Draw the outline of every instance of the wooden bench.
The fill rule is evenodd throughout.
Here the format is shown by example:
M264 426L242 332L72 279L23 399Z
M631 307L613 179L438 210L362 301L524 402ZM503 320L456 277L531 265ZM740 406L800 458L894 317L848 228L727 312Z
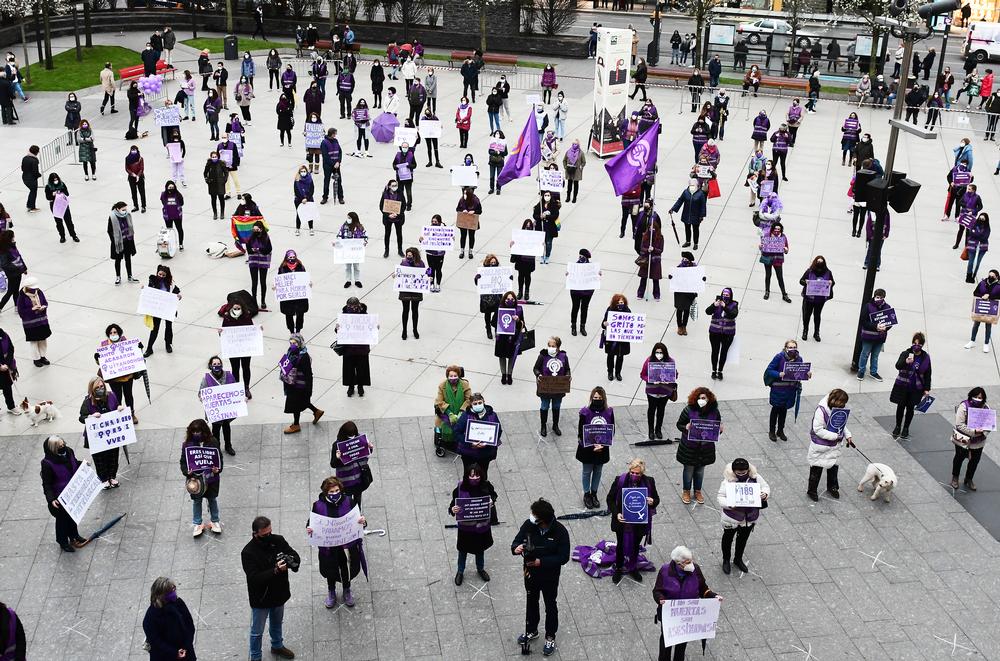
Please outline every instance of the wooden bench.
M119 79L119 90L127 82L141 78L144 74L145 68L143 64L122 68L118 70ZM157 75L168 75L173 79L177 70L172 66L166 64L163 60L158 60L156 64L156 69L155 71Z
M320 39L316 41L314 48L317 51L322 52L327 59L331 59L334 49L334 44L332 40L326 39ZM360 54L361 48L361 43L356 41L349 45L350 51L356 54ZM298 56L303 56L303 51L308 50L308 48L300 48L296 51Z
M496 65L509 68L515 72L517 71L518 56L501 54L485 53L482 58L485 64ZM464 62L465 59L472 58L474 53L471 51L451 51L449 58L449 68L453 67L456 62Z
M692 74L694 69L677 69L655 68L647 68L647 82L651 79L667 80L674 81L675 86L685 85Z

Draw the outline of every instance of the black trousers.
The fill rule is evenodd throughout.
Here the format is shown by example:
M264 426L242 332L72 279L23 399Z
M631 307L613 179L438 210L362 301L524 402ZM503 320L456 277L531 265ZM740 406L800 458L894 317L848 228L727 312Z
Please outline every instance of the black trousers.
M349 561L348 555L344 548L337 547L332 550L333 560L337 564L339 577L342 579L343 590L350 590L351 585ZM337 582L337 576L332 575L326 577L328 589L331 592L335 591Z
M7 272L8 282L8 286L7 291L0 300L0 309L1 311L8 302L8 301L12 300L15 294L20 291L20 285L23 274L19 272Z
M579 180L567 180L567 190L566 197L567 201L575 202L577 198L579 189Z
M463 82L463 96L471 99L471 103L475 103L476 85L472 85L468 82ZM469 94L470 89L472 93L470 98Z
M787 152L780 152L772 151L772 160L776 171L780 164L781 175L783 179L786 177L786 164Z
M250 122L251 118L250 106L244 106L239 106L242 116L245 121ZM252 88L252 77L250 81Z
M428 158L428 166L432 165L433 163L440 164L440 160L438 150L438 138L427 138L425 140Z
M769 421L769 433L775 433L776 431L783 432L787 415L787 408L772 405L770 410Z
M401 180L397 179L399 186L400 198L403 209L408 210L412 207L413 197L412 189L413 179Z
M539 598L543 598L545 605L545 637L554 639L558 629L558 608L557 604L558 584L558 578L537 580L529 576L524 578L526 593L526 621L525 631L529 633L537 632L540 616Z
M902 423L902 428L908 429L913 418L915 405L905 401L898 404L897 405L895 416L895 425L898 429Z
M983 448L973 449L969 449L956 445L955 448L955 455L953 460L952 475L956 480L960 476L962 465L966 458L970 459L965 475L964 482L971 482L973 479L983 452Z
M131 197L133 202L133 207L138 208L140 207L139 200L141 197L141 207L144 211L146 207L146 200L145 179L143 174L137 179L130 176L127 177L131 193Z
M7 409L10 410L14 409L16 405L13 398L12 388L13 384L10 380L5 378L5 383L0 384L0 389L2 389L5 404Z
M37 183L37 179L33 179L25 177L22 177L22 182L28 190L28 195L26 205L27 210L36 208L38 186Z
M409 112L408 119L412 121L415 126L419 125L420 114L423 108L423 104L416 105L411 103L409 106Z
M103 111L110 101L111 108L114 109L115 107L115 92L113 91L109 93L105 91L101 106L101 111Z
M987 125L985 139L988 140L993 140L996 134L998 122L1000 122L1000 114L990 113L987 117Z
M817 466L811 466L809 475L808 492L813 494L817 493L818 485L824 468ZM826 469L827 479L827 490L839 489L839 483L838 478L839 468L838 464Z
M662 431L662 427L668 398L664 396L658 397L654 397L647 395L648 408L647 409L647 420L649 431L652 432L653 430Z
M616 555L614 565L616 570L621 570L623 566L626 554L634 558L638 556L639 550L644 536L637 531L632 537L633 545L632 549L626 549L624 545L624 531L620 530L616 530Z
M231 420L224 420L212 423L211 427L213 436L218 440L222 440L222 436L224 439L225 447L231 447ZM222 434L220 438L220 430Z
M460 143L460 148L467 148L468 146L469 130L463 129L459 129Z
M230 358L231 371L238 382L240 380L241 372L241 367L245 389L249 394L250 388L251 373L250 366L250 357L238 357L236 358Z
M154 317L153 320L153 327L150 333L147 348L152 351L160 330L161 324L164 320ZM167 347L171 347L173 339L172 321L165 321L165 328L164 339Z
M402 227L403 221L399 219L383 222L385 232L384 233L384 248L387 253L389 251L390 239L392 232L394 226L395 228L396 240L398 253L402 253Z
M214 216L217 212L220 218L225 215L225 208L224 193L217 193L210 191L211 204ZM217 210L217 201L218 203L218 213Z
M405 299L401 301L402 309L401 319L404 332L407 328L408 318L412 315L412 325L414 333L418 331L419 311L420 300Z
M686 328L690 317L690 306L684 306L680 307L675 307L678 328Z
M852 206L852 234L859 236L864 228L866 214L867 208L856 204Z
M269 69L269 89L273 89L277 86L280 91L281 86L280 83L280 77L279 70L275 69Z
M518 299L523 300L530 300L530 291L532 276L530 272L525 272L517 271L517 283Z
M53 508L50 503L49 510L55 519L55 533L57 543L62 546L68 546L70 542L80 537L76 522L72 518L61 506L57 509Z
M471 230L463 228L460 228L460 247L463 251L466 246L466 240L468 237L468 247L470 252L474 249L476 232L478 230Z
M907 106L906 109L904 121L909 121L915 125L917 124L918 118L918 114L919 108Z
M328 168L324 163L324 179L322 200L328 200L331 178L333 182L333 190L335 198L342 204L344 203L344 192L341 171Z
M632 205L627 206L623 206L620 227L620 235L624 236L626 228L629 218L631 218L633 231L632 234L634 234L635 217L631 214Z
M820 329L822 309L826 301L825 299L815 303L811 302L806 298L803 298L802 308L803 328L803 333L807 334L809 330L810 317L813 321L814 334L818 334Z
M120 403L122 402L134 411L134 407L133 386L134 380L131 379L127 381L108 381L108 384Z
M789 135L790 133L789 146L794 147L797 136L797 131L798 133L799 126L789 126Z
M287 137L288 144L291 145L292 141L292 135L290 129L279 129L279 143L283 146L285 142L285 138ZM214 139L218 139L217 135L212 138Z
M304 324L304 311L293 312L285 313L286 325L290 333L296 333L300 332Z
M494 309L483 313L484 323L487 329L491 331L495 328L497 318L498 310Z
M255 299L257 295L258 281L260 288L260 297L261 307L266 307L265 299L267 286L266 285L266 278L268 269L264 268L260 268L250 267L250 271L252 290L252 294Z
M439 285L441 284L443 276L443 271L444 255L427 255L427 263L432 272L432 283Z
M665 648L663 642L662 630L661 632L660 639L660 646L658 658L658 661L684 661L687 643L680 643L671 647Z
M570 290L572 306L571 309L571 325L575 326L579 312L580 325L582 329L586 325L590 303L593 293L583 294L579 292Z
M736 560L742 560L746 545L749 537L755 525L752 523L745 526L741 526L734 528L724 528L721 546L724 560L729 560L732 556L731 554L734 537L736 542Z
M624 359L624 355L607 354L606 360L608 373L611 374L620 375L622 368Z
M127 250L121 255L114 258L116 277L120 278L121 272L121 263L124 258L126 268L126 273L128 278L132 278L131 256Z
M130 119L127 132L127 136L137 137L138 131L139 119L137 109L130 108L129 115L130 113Z
M781 293L785 296L786 292L783 277L783 266L775 264L764 264L765 276L765 291L767 294L770 290L770 286L772 271L773 270L776 276Z
M165 219L164 222L167 228L176 228L178 239L179 245L183 246L184 239L183 220L181 219L172 220L170 219Z
M698 223L684 223L685 243L692 242L697 245L699 241L700 231L700 222Z
M734 339L735 335L728 335L710 332L709 336L711 347L711 359L713 371L723 371L724 369L729 349Z
M352 94L338 94L339 100L339 106L340 118L351 117L352 107L351 105L352 101Z

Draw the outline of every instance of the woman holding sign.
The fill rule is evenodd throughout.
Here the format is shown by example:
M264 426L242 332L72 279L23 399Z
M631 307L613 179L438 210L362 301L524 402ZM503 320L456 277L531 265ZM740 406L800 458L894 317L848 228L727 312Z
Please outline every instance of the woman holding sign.
M60 238L60 243L66 243L65 229L69 231L70 236L75 242L79 242L75 229L69 204L69 194L67 185L56 172L50 172L48 182L44 189L45 194L50 206ZM61 203L58 208L56 205L57 201Z
M964 480L964 485L968 491L977 491L973 479L983 452L987 435L991 432L991 428L985 426L982 419L984 411L988 411L986 391L981 387L976 387L969 391L967 398L956 406L955 423L952 438L955 449L950 486L954 489L959 488L959 478L963 462L967 457L969 461ZM986 415L991 416L995 425L996 414L992 412ZM977 416L974 423L973 415Z
M280 311L285 315L286 323L289 333L294 334L299 333L304 325L304 317L309 308L309 298L282 301L278 304ZM293 250L287 250L284 259L279 266L278 275L289 273L306 273L305 267L297 257L297 253Z
M554 239L558 237L561 224L559 219L561 204L558 198L549 191L544 191L540 199L535 205L533 211L533 217L537 224L540 224L545 233L544 252L540 263L546 264L550 261Z
M124 402L126 406L133 409L132 419L134 424L138 424L138 420L134 413L133 381L142 373L137 372L119 376L108 380L112 391L119 402ZM114 323L107 326L105 333L107 339L102 341L100 345L101 348L116 345L126 339L122 328ZM96 363L100 364L100 353L95 352L94 357ZM137 346L140 350L144 347L140 341Z
M817 342L821 342L820 333L821 315L825 303L832 298L835 282L831 271L827 266L825 256L817 255L799 281L803 288L802 316L803 322L802 341L808 340L810 318L813 322L813 337Z
M117 397L113 392L109 392L104 380L100 377L93 377L88 384L88 392L80 406L79 422L86 426L89 418L99 419L102 414L121 410L125 407L120 405ZM115 447L110 450L105 450L101 452L92 452L92 458L97 476L103 484L105 490L119 487L120 485L116 478L119 465L119 448ZM90 448L88 436L85 429L83 434L85 448ZM133 423L137 422L133 415Z
M618 380L622 381L621 373L624 357L630 353L630 343L607 341L606 338L608 319L612 312L631 313L626 297L622 294L618 293L613 295L604 315L602 323L602 331L600 343L604 348L607 358L607 373L608 381Z
M578 446L574 457L583 465L581 475L584 505L588 509L598 509L600 505L597 495L603 467L609 460L611 442L614 434L614 410L607 405L607 396L603 387L598 386L591 391L588 405L580 409L578 424Z
M663 616L663 607L667 601L683 599L717 599L721 602L723 598L708 588L702 569L694 563L692 553L686 546L677 546L671 553L671 562L662 566L659 571L653 591L653 597L657 604L657 611L654 622L661 623ZM661 626L658 661L684 661L687 642L677 643L666 648Z
M795 340L790 339L785 342L783 351L774 356L764 371L764 382L769 388L769 402L771 407L769 421L769 439L774 443L779 437L783 442L788 440L784 432L784 428L788 409L793 408L800 396L803 378L807 379L811 377L811 372L807 369L805 374L800 370L788 365L803 362Z
M606 497L606 501L611 517L611 529L616 535L616 552L612 582L617 585L622 580L623 572L627 572L636 582L642 582L642 576L637 565L641 545L652 543L652 517L660 501L654 479L645 474L646 464L642 459L635 458L629 462L628 469L625 473L616 477ZM629 493L625 490L643 490L638 492L640 496L645 493L644 502L634 503L631 498L626 502L624 496Z
M735 339L736 331L736 318L740 312L738 302L733 299L733 293L731 288L725 287L715 300L704 312L711 317L709 329L709 336L711 347L712 379L723 380L723 372L727 358L729 349Z
M736 495L736 490L729 487L730 484L755 484L763 506L769 495L770 489L768 483L757 472L756 468L743 458L737 458L725 467L717 496L717 502L722 509L721 518L723 529L722 543L723 563L722 567L725 574L729 575L731 571L730 561L734 537L736 544L736 554L733 564L745 574L749 571L743 560L743 555L749 537L760 515L761 506L737 506L735 501L730 501L730 494Z
M783 277L783 270L784 256L789 250L788 238L783 234L783 226L780 222L772 225L769 234L761 238L759 245L761 254L758 260L764 265L765 275L765 292L763 296L764 300L770 299L770 286L772 271L776 274L783 302L792 303L786 292Z
M369 458L374 450L374 446L365 435L360 434L356 424L352 421L347 421L341 425L332 448L331 467L335 469L336 476L341 482L344 491L356 505L360 508L362 500L362 494L372 484L373 479L369 463Z
M517 273L517 300L530 301L530 291L532 278L532 274L536 268L535 257L532 255L511 254L510 261L514 264L514 268ZM537 223L531 219L525 219L520 229L524 231L542 231L541 223ZM512 248L515 242L511 239L510 246Z
M640 379L646 383L645 389L648 405L647 412L648 440L663 439L662 427L667 401L677 401L677 385L676 381L678 374L675 361L671 357L665 343L658 342L653 346L650 356L645 360L640 373ZM667 439L666 444L672 444L672 439Z
M966 283L974 283L982 260L988 250L991 231L989 215L985 212L981 212L972 226L967 230L965 251L968 261Z
M403 258L402 237L402 227L405 221L405 201L402 193L399 189L399 182L394 179L388 182L382 193L380 206L384 228L384 251L383 258L388 258L390 240L393 229L395 227L397 250L399 256Z
M986 279L981 280L974 291L974 297L984 300L995 301L1000 300L1000 271L991 269ZM974 315L974 320L970 341L964 345L965 350L975 347L976 339L981 323L985 323L985 338L983 348L983 353L988 353L990 349L992 322L977 320L982 318Z
M217 500L219 493L221 481L220 475L223 469L223 462L218 439L209 429L208 424L201 418L191 421L187 427L184 442L182 443L179 464L181 473L188 480L187 487L192 502L193 520L192 537L199 537L207 527L203 525L203 500L208 499L211 522L209 528L214 534L221 534L222 530ZM192 482L197 481L197 489L192 491Z
M237 299L223 305L217 312L222 319L221 326L224 328L234 326L248 326L253 325L253 320L249 311ZM250 356L230 357L230 362L232 373L238 381L242 372L245 394L248 402L252 399L250 388L251 373L250 366L251 360ZM223 333L220 328L219 334Z
M423 294L419 292L407 291L399 291L398 296L402 306L402 331L401 336L404 341L408 338L407 332L408 318L412 318L413 337L420 340L418 329L419 313L419 305L423 298ZM419 249L415 247L408 247L405 256L399 265L408 268L425 268ZM427 268L427 275L431 276L431 270Z
M414 174L417 164L414 151L405 140L400 146L392 161L392 165L400 191L400 200L402 204L402 210L408 211L412 209L413 196L412 189Z
M681 441L676 452L676 460L683 465L682 483L683 489L681 499L684 504L691 504L691 491L693 486L695 499L698 504L704 504L702 489L705 466L714 464L716 459L716 445L723 430L718 404L714 393L706 387L698 387L691 391L687 400L687 404L676 422L676 427L681 433Z
M58 499L61 494L81 465L74 452L59 435L51 435L43 443L44 456L41 462L41 478L48 511L55 519L55 530L56 540L63 551L71 553L86 545L87 541L79 535L76 522L63 508Z
M307 409L311 410L314 416L312 423L316 425L325 412L312 404L311 399L313 388L313 374L311 364L311 357L308 353L305 341L301 334L293 333L289 340L289 348L279 363L280 372L285 398L284 413L293 413L293 423L283 431L286 435L301 432L300 421L301 412Z
M176 228L179 249L183 251L184 230L183 229L183 213L184 197L177 189L175 181L169 180L165 183L164 190L161 194L160 199L162 207L162 215L165 226L169 229ZM183 177L183 171L180 176Z
M536 393L540 400L540 436L547 437L547 421L550 407L553 415L553 431L556 436L561 436L559 425L561 403L569 387L570 368L567 353L561 349L561 338L553 336L548 339L546 348L541 350L534 364L533 371L537 382ZM545 380L556 380L560 378L566 378L565 391L551 390L545 387Z
M448 507L448 513L457 519L457 547L458 552L457 571L454 580L455 585L460 586L463 582L468 553L474 554L478 576L485 582L489 582L491 577L485 569L485 551L493 545L491 525L498 522L495 505L498 496L492 484L484 478L478 465L473 463L465 469L463 478L453 490L452 497ZM480 518L478 514L486 515Z
M238 383L238 379L229 371L224 371L222 359L218 356L212 356L208 362L208 372L203 376L199 388L199 399L201 399L200 391L206 388ZM236 453L231 443L231 423L234 418L212 422L211 434L218 442L221 432L225 445L225 452L234 457Z
M298 211L299 206L305 202L314 203L315 185L307 165L303 165L299 167L295 180L293 182L293 202L296 209L295 230L295 235L300 236L301 220ZM309 230L310 236L314 236L314 222L311 218L307 221Z
M890 402L896 404L895 425L891 435L895 439L900 438L906 441L909 437L909 427L913 417L915 407L931 393L931 358L923 349L926 339L924 334L919 331L913 334L911 346L901 352L895 366L898 374L890 394Z
M483 212L480 199L474 193L475 187L463 187L462 195L457 203L456 210L457 214L470 214L474 215L475 227L464 228L460 226L460 259L465 257L466 238L468 238L468 258L472 260L476 236L479 224L479 218Z
M828 395L821 400L815 411L811 426L810 437L811 441L807 455L807 461L810 466L807 494L812 501L819 501L817 489L823 470L827 471L827 488L832 498L839 499L838 463L842 452L841 442L845 442L848 447L854 447L852 434L846 425L849 410L845 408L849 398L848 394L840 389L832 389Z
M320 574L327 580L328 594L324 602L325 608L334 608L337 604L336 583L340 582L343 587L342 597L345 606L353 608L355 603L351 590L351 581L361 570L364 561L363 536L344 545L318 548ZM343 483L337 477L328 477L323 481L318 499L313 503L311 511L323 517L340 518L348 515L357 507L350 498L346 497ZM357 523L367 528L367 522L364 516L359 516ZM306 526L307 534L311 537L314 531L312 527Z
M178 300L182 298L180 290L174 283L170 269L164 265L160 265L154 274L149 275L148 286L153 289L171 293L177 296ZM153 323L144 357L150 357L154 352L153 348L159 333L161 324L165 324L165 344L167 353L172 353L172 342L173 338L172 325L172 320L153 317L151 322ZM126 402L131 407L130 397L126 397Z
M482 477L484 481L488 480L489 464L496 459L498 448L501 444L502 428L499 418L491 406L485 404L485 397L480 393L472 393L469 409L462 412L453 427L457 441L456 450L462 457L464 469L467 475L470 467L478 464L482 469Z
M514 292L508 291L502 297L497 313L497 330L494 354L499 360L501 372L501 384L513 385L512 371L526 331L523 309L519 304Z
M47 338L52 334L47 315L48 303L43 291L38 288L38 279L33 276L26 276L16 299L16 308L21 321L26 340L32 345L33 363L37 368L51 364L45 356L47 349Z

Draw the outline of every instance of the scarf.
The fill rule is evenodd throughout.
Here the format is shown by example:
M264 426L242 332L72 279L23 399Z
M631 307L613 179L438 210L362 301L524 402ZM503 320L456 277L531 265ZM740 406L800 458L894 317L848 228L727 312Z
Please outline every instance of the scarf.
M41 306L39 292L38 288L31 292L27 289L23 289L22 292L29 300L31 304L32 309L35 309Z
M582 150L580 148L578 144L575 143L567 150L566 155L567 163L572 167L576 167L577 162L580 156Z
M448 413L459 414L464 403L464 394L461 385L461 380L453 387L449 381L444 385L444 398L448 405L447 410Z
M128 213L123 214L114 209L111 216L112 224L113 239L116 253L121 254L124 249L124 241L133 239L133 233L128 221Z

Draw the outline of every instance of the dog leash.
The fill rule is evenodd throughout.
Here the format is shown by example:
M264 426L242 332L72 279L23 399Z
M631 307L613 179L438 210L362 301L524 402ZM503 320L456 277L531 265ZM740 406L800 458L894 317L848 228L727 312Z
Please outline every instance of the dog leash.
M874 463L866 454L859 449L856 445L852 444L851 447L852 447L863 457L870 463Z

